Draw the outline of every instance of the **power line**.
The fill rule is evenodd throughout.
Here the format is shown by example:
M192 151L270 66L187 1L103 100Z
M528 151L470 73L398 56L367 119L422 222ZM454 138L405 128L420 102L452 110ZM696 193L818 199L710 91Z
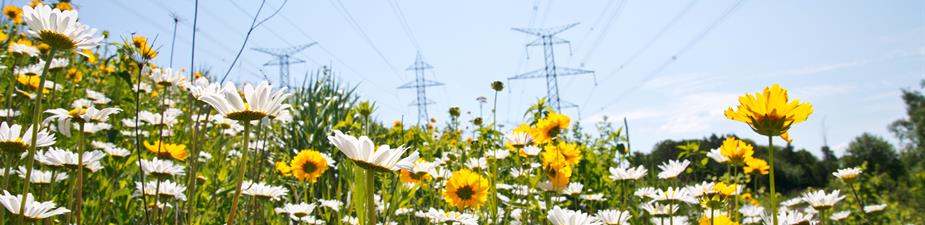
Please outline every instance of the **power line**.
M726 9L723 14L706 27L704 30L699 33L691 40L687 43L675 54L664 62L655 70L644 78L640 83L640 85L635 85L603 106L601 108L598 112L602 111L607 108L618 102L628 95L653 78L661 74L661 72L669 66L694 46L702 40L702 39L741 7L745 0L738 0L735 4Z
M394 0L388 0L389 5L390 4L392 11L397 17L402 28L404 32L413 46L414 46L417 51L421 51L421 48L409 24L408 23L406 18L398 2Z
M329 0L330 3L336 8L338 12L351 26L354 30L358 32L361 36L367 43L388 66L392 72L401 78L405 78L402 75L375 44L362 28L362 27L354 18L340 0Z
M583 68L586 61L596 52L597 48L609 32L609 30L613 23L621 14L627 2L626 0L620 2L616 7L613 13L607 21L599 35L595 40L589 49L587 53L582 59L580 63Z
M615 77L616 73L623 70L627 66L632 63L640 56L645 52L683 17L687 14L697 1L698 0L690 0L680 12L670 19L668 23L661 27L657 33L651 38L640 48L636 51L621 64L617 67L613 69L611 73L605 76L601 84L606 84L606 82ZM583 105L588 103L593 96L596 90L596 87L593 87L590 93L583 103Z

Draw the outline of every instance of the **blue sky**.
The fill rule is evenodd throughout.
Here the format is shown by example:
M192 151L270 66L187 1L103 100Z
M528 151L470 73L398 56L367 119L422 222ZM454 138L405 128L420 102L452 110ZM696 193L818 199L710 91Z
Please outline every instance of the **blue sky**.
M899 89L915 87L925 74L925 1L746 1L724 19L718 20L737 0L696 1L520 0L498 1L440 1L406 0L363 1L340 0L292 1L276 16L255 31L247 47L284 47L316 41L320 43L295 56L309 62L291 67L293 83L300 83L305 72L330 64L342 80L358 85L362 97L377 102L379 120L415 120L416 108L407 105L414 99L414 91L395 88L413 80L413 74L405 70L419 50L435 69L426 77L447 84L427 90L430 98L438 103L429 107L432 116L444 121L447 108L456 104L476 117L479 113L478 96L492 96L488 83L542 67L541 48L523 48L532 38L510 28L555 26L579 22L578 26L559 35L572 43L555 47L558 65L597 71L594 75L559 78L561 99L579 104L581 108L563 110L588 128L605 116L617 120L628 117L636 150L647 151L660 139L699 138L714 133L731 134L760 139L743 124L725 119L721 111L736 104L737 96L777 83L791 90L791 97L812 103L815 111L808 122L797 125L791 130L795 145L818 153L825 123L829 145L840 151L856 136L868 131L894 140L885 125L905 115ZM174 66L188 68L193 7L192 0L75 1L84 23L111 32L114 38L129 38L131 31L156 38L162 52L156 63L167 66L172 26L171 11L181 16ZM260 2L255 0L201 0L196 65L209 67L214 73L226 71ZM546 94L544 79L510 81L499 99L499 121L510 124L519 123L524 108ZM234 82L261 80L261 69L276 80L277 68L260 66L272 58L247 49L230 77ZM262 15L279 6L280 0L270 0ZM405 29L400 22L400 16L408 23ZM665 28L675 17L679 18L672 26Z

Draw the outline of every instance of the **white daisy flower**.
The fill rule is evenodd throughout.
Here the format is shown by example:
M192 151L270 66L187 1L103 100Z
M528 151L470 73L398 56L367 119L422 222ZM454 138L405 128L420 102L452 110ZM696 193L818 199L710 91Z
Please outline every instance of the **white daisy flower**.
M596 217L592 216L580 211L574 211L560 208L559 206L555 206L554 208L547 213L547 219L554 225L601 225L602 223Z
M32 135L33 131L33 126L30 126L23 134L21 125L15 124L10 125L3 121L0 125L0 149L5 151L17 153L26 151L31 147L33 139ZM56 142L55 137L49 133L46 129L42 129L37 132L35 142L36 142L35 146L42 148L51 146Z
M850 168L840 169L835 172L832 173L833 175L846 182L850 182L856 180L862 172L863 171L859 168L858 167L854 167Z
M513 131L505 136L507 143L517 149L521 149L531 144L532 143L532 139L531 137L528 133L524 132L517 131Z
M74 152L64 150L56 148L52 148L47 151L36 154L34 159L45 165L53 167L66 167L76 169L78 165L78 154ZM83 165L85 169L89 169L92 173L102 168L100 160L107 155L99 150L95 151L85 152L83 156Z
M542 150L542 149L536 146L530 145L525 147L524 148L522 151L525 152L523 153L529 156L535 156L539 154Z
M827 209L833 207L836 203L845 198L845 196L841 196L839 190L836 190L827 195L823 189L818 191L814 191L803 193L802 197L803 201L807 202L809 205L818 210L822 210Z
M161 181L147 181L142 188L142 182L135 182L136 189L133 196L140 196L143 188L144 194L148 196L152 196L159 195L163 197L167 197L177 199L182 201L186 201L187 199L184 193L186 188L186 187L182 185L169 180Z
M54 173L50 171L45 171L34 169L31 174L30 183L39 184L49 184L54 182L67 180L68 176L67 173L63 172ZM26 167L20 166L17 171L17 172L21 178L25 179L27 171Z
M70 61L66 58L53 58L49 67L49 69L52 70L57 69L61 69L67 67ZM39 59L36 65L40 65L44 66L46 63L43 59Z
M68 10L62 11L58 9L52 9L48 4L42 4L33 8L29 6L22 7L23 15L23 20L29 27L28 33L33 36L38 37L42 42L47 44L54 48L62 50L76 50L90 49L96 47L103 38L95 34L97 30L88 26L78 22L78 12L74 10ZM78 54L85 54L81 51L77 51Z
M610 176L608 177L615 181L630 180L636 180L641 178L645 176L648 170L641 165L634 168L625 168L621 167L613 168L609 168Z
M88 108L94 105L93 101L86 99L80 98L82 99L77 99L72 102L71 107L76 109L81 108Z
M476 168L487 169L488 167L488 163L486 158L485 157L482 157L478 158L471 158L467 161L466 166L471 169L478 169Z
M715 186L715 183L706 181L703 182L698 184L694 184L684 187L692 196L696 197L700 197L704 195L708 195L717 193L718 192L712 188Z
M504 159L510 155L510 151L501 149L498 149L494 150L490 150L485 152L485 157L487 157L497 159Z
M797 198L790 199L779 203L783 206L786 207L792 207L797 205L803 203L803 199L801 197L797 197Z
M221 94L222 86L217 83L212 83L205 77L201 77L191 82L188 88L191 94L198 100L202 100L203 96L211 94Z
M302 203L296 204L286 203L283 207L274 209L275 212L281 214L285 214L289 215L292 220L300 221L304 217L309 216L314 210L316 206L313 202L312 204Z
M688 218L684 216L678 216L670 217L664 216L666 217L655 217L650 219L653 225L688 225L689 223Z
M319 199L320 206L323 207L331 209L337 212L339 212L340 208L342 207L344 203L340 201L335 199L333 200Z
M863 209L865 213L871 213L883 211L887 206L886 204L877 204L879 205L875 205L865 206Z
M846 210L845 211L841 211L837 212L831 214L830 219L834 221L839 221L845 219L850 216L850 211Z
M113 157L124 157L128 156L131 152L128 150L124 148L118 147L114 144L105 142L94 141L90 144L96 149L101 150Z
M94 104L107 104L111 102L111 99L109 98L104 94L103 93L88 89L86 89L86 95L88 99L92 100Z
M25 56L34 57L38 56L39 52L38 48L35 47L24 43L15 42L11 42L9 47L8 48L9 52L16 54L25 55Z
M564 189L560 191L562 194L569 195L573 195L582 194L583 184L576 182L570 182Z
M597 215L600 220L605 224L610 225L629 225L628 221L632 216L628 211L622 210L600 210Z
M800 212L796 211L787 210L783 208L779 210L778 217L778 225L796 225L811 224L812 219L813 215L811 214L804 214ZM774 224L770 215L767 215L763 217L765 224Z
M745 204L739 210L739 211L743 216L748 217L758 217L762 216L764 212L764 208L761 206L757 206L749 204Z
M179 118L183 113L180 109L172 108L168 108L162 113L155 113L148 111L142 111L138 113L138 119L142 122L152 125L159 126L163 125L164 126L171 127L179 122Z
M382 145L376 148L372 141L366 136L362 136L358 139L352 136L344 134L336 129L334 135L328 137L329 142L339 149L346 156L363 168L381 171L396 171L400 169L412 169L419 156L418 152L414 152L406 158L400 158L407 150L405 147L391 148L387 145Z
M584 194L579 196L581 199L589 201L602 201L606 200L604 197L604 195L600 193L595 193L597 194Z
M684 172L686 168L690 165L690 161L686 160L681 161L671 160L658 166L658 168L662 171L657 174L660 179L668 179L675 178L683 172Z
M656 189L652 187L641 187L643 188L638 188L634 193L635 196L640 197L648 197L654 195L658 194L657 193Z
M36 201L32 193L26 194L25 206L21 215L30 220L39 220L58 215L70 212L68 209L61 207L56 208L54 202L51 201L43 202ZM3 195L0 195L0 202L11 214L20 215L21 208L20 207L23 199L22 195L13 195L6 191L5 189Z
M93 134L97 133L101 131L108 130L112 128L112 125L107 123L86 123L84 129L84 133L89 134ZM79 129L78 125L74 125L74 129Z
M250 196L255 196L261 198L273 200L279 200L283 197L287 195L289 191L284 187L268 185L260 182L254 182L247 180L249 181L243 181L242 188L242 194Z
M21 115L21 112L13 109L0 109L0 118L6 118L15 117Z
M691 204L697 204L699 201L690 193L688 189L682 188L668 187L666 190L656 189L655 193L648 196L650 198L651 198L655 201L674 201L685 202Z
M464 225L478 225L479 216L470 214L451 211L446 211L430 208L427 212L423 213L422 217L430 219L432 223L441 224L456 224L456 223Z
M213 93L202 96L200 100L205 102L224 116L228 118L240 121L251 121L261 119L268 116L273 119L283 111L288 110L291 106L288 104L283 103L291 94L281 90L271 93L272 88L267 81L263 81L256 88L250 84L246 84L243 89L244 97L243 100L237 90L232 83L227 83L222 89L221 93Z
M86 108L76 108L69 111L61 108L48 110L44 112L53 114L43 121L44 124L48 124L52 121L57 121L57 125L58 131L68 137L71 135L72 121L75 121L79 123L85 123L90 122L99 123L104 122L108 119L110 115L120 112L122 109L114 108L97 109L93 106Z
M711 150L705 155L718 163L725 163L729 161L729 158L723 155L722 154L720 149L718 148L716 148Z
M667 204L663 204L655 202L651 202L640 205L640 208L644 210L648 213L653 216L667 216L672 214L678 211L680 205L674 204L671 205Z
M140 160L141 167L146 175L152 175L166 177L180 175L184 175L185 171L184 166L175 164L173 161L167 160L162 160L155 157L150 160Z
M153 82L156 84L164 86L170 86L179 85L185 81L186 79L184 75L182 70L175 70L171 68L151 68L149 71L149 75Z

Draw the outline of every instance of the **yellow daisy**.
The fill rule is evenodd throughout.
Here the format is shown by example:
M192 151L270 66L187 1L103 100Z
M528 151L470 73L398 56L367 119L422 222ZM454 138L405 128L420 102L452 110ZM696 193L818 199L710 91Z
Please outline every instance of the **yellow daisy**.
M184 144L178 144L162 143L159 141L155 141L153 144L146 141L143 144L146 149L150 152L154 153L157 157L164 158L171 158L182 161L186 159L190 155Z
M746 174L750 174L754 172L758 172L762 175L767 175L769 172L769 164L764 160L756 158L749 158L745 160L745 164L744 171Z
M751 158L754 152L753 147L749 144L743 141L730 136L725 139L720 147L720 152L723 156L727 157L732 164L736 165L740 165L744 163L745 159Z
M443 194L444 200L450 205L461 209L466 208L480 208L487 200L489 187L488 180L483 178L478 174L467 169L463 169L453 173L447 182Z
M301 181L307 181L313 183L317 181L317 178L321 176L328 168L327 160L318 152L313 150L302 150L299 154L294 157L290 163L291 174L297 179Z
M712 219L708 217L705 215L699 219L699 223L697 224L704 225L739 225L739 223L734 221L729 217L725 215L715 215Z
M568 127L570 123L570 118L562 114L552 112L545 118L541 119L537 122L535 128L531 131L531 136L537 144L543 144L551 142L551 140L557 136L560 132Z
M12 21L17 24L22 23L22 10L18 7L14 5L9 5L3 8L3 10L4 15L5 15Z
M763 91L753 95L749 94L739 97L739 104L736 109L728 108L725 112L726 117L732 120L744 122L748 124L754 131L762 135L769 136L780 136L784 139L789 141L788 129L794 124L805 121L813 111L812 107L809 103L801 102L798 100L789 101L787 90L775 84L770 87L766 87Z

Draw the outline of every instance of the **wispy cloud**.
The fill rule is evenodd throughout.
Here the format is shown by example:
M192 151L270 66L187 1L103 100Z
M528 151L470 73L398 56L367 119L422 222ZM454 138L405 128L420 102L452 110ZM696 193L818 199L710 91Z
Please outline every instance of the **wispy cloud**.
M791 76L810 75L843 69L865 65L871 62L868 60L851 60L853 61L840 62L827 64L815 65L811 65L798 68L769 73L769 75L774 76Z

